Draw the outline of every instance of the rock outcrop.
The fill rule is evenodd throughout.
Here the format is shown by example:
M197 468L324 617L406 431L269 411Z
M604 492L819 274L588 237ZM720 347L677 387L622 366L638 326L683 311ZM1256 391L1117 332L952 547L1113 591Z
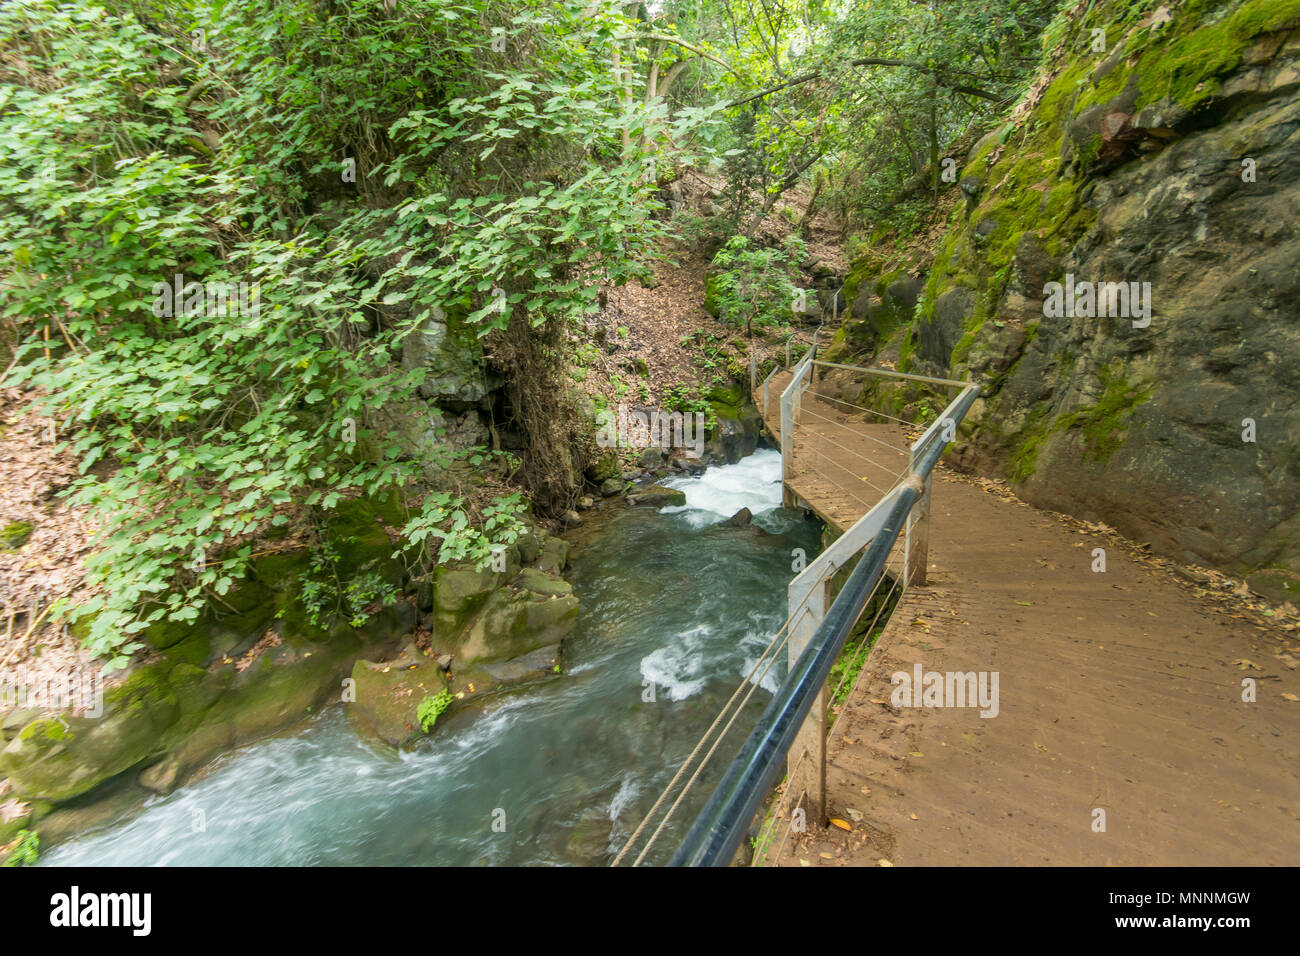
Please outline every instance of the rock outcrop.
M325 618L303 604L301 580L311 567L311 554L298 548L255 558L249 577L224 597L219 617L215 607L195 622L157 624L142 633L154 652L131 666L124 678L104 689L98 713L5 705L0 708L0 780L22 814L1 820L0 845L24 827L60 834L76 828L62 818L86 818L85 809L101 802L109 815L130 810L121 797L132 781L145 790L165 795L223 751L295 724L331 703L347 703L360 725L382 739L399 747L421 735L420 703L445 691L452 695L448 711L462 710L478 698L561 672L561 642L576 621L579 602L561 576L568 559L568 543L531 527L506 549L503 571L451 565L437 568L423 609L430 612L432 635L428 654L418 651L410 640L418 606L403 600L371 611L364 623L353 627L352 614ZM403 589L406 573L381 522L401 524L390 504L354 500L342 503L324 524L336 558L331 569L345 581L364 574ZM403 637L407 646L394 656Z
M1250 0L1223 4L1165 3L1154 17L1143 6L1103 1L1056 23L1043 41L1057 70L1040 79L1006 125L978 142L959 180L965 196L936 255L916 316L892 338L902 370L973 379L985 390L962 431L957 460L966 467L1003 473L1034 504L1105 522L1173 557L1242 574L1270 567L1278 595L1300 583L1300 217L1300 4L1294 0ZM1093 30L1104 31L1106 52L1092 53Z

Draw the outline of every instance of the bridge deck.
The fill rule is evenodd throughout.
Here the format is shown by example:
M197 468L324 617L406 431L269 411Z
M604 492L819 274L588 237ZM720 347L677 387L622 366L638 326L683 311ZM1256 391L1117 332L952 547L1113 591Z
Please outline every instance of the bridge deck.
M1300 861L1300 702L1300 675L1278 657L1297 643L1220 613L1168 573L1131 559L1105 539L1074 530L1058 518L936 471L933 487L928 586L906 591L841 712L828 740L828 808L852 830L811 828L803 837L778 827L776 863L791 865L1099 864L1103 865L1294 864ZM851 501L861 493L846 469L826 465L846 450L881 456L892 469L897 453L805 415L797 429L793 491L821 516L842 530L867 509ZM999 672L998 716L982 719L977 708L892 708L890 676L920 663L925 671ZM816 416L848 420L808 392L802 401ZM779 435L778 375L773 381L767 427ZM1242 702L1242 678L1256 677L1258 702ZM1106 573L1091 572L1093 547L1106 547ZM1095 832L1096 810L1105 810L1105 832Z

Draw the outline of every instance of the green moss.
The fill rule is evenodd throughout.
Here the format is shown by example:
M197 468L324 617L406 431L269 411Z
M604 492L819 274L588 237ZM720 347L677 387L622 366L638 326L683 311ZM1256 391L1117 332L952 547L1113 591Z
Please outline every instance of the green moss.
M960 365L965 364L968 358L975 339L975 334L971 332L965 332L954 347L951 357L951 366L955 368Z
M723 404L734 407L739 406L742 400L742 394L741 385L734 383L724 386L716 386L710 389L705 396L707 400L713 403Z
M844 363L853 356L853 351L847 340L846 333L847 323L835 331L829 344L825 347L820 356L823 361Z
M1021 431L1021 439L1011 456L1008 468L1008 475L1014 482L1023 482L1035 473L1039 450L1050 432L1043 427L1048 417L1048 407L1040 404L1032 409L1024 427Z
M875 294L884 302L887 290L904 272L904 267L899 267L883 273L877 280L874 289Z
M74 739L75 735L68 727L65 722L55 718L43 718L31 722L20 731L19 737L23 742L34 741L39 737L52 743L67 743Z
M1197 14L1205 4L1193 3L1189 9L1181 10L1172 27L1182 35L1165 38L1145 51L1137 65L1141 94L1137 106L1169 99L1190 110L1214 95L1218 89L1217 77L1236 68L1251 39L1261 34L1277 30L1300 18L1300 0L1249 0L1216 24L1208 25Z
M990 138L975 154L962 170L961 178L971 175L980 175L985 171L987 158L1002 140L997 138ZM1014 128L1007 124L1002 133L1006 136L1006 130Z
M149 713L154 714L164 714L176 707L177 702L166 680L167 667L165 663L142 665L134 670L121 685L106 692L105 697L106 707L125 714ZM168 723L171 719L162 719L162 723Z
M1125 425L1133 410L1152 396L1153 388L1130 385L1121 374L1109 371L1102 374L1103 394L1095 405L1062 416L1052 426L1053 432L1074 428L1081 429L1085 444L1084 461L1106 462L1122 443L1126 432Z
M161 620L151 625L143 631L142 636L147 643L157 649L165 649L181 642L199 627L198 621L175 621Z
M14 521L6 524L0 531L0 550L7 551L17 551L28 542L34 528L30 522L22 521Z

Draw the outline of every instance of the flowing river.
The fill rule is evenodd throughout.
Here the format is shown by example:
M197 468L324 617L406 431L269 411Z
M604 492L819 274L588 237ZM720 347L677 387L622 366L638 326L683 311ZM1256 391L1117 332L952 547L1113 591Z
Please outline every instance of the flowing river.
M665 481L688 495L685 508L622 508L588 519L567 575L582 603L581 618L565 644L566 674L506 698L484 713L458 715L415 750L396 755L358 736L341 707L329 709L303 727L226 754L202 776L169 796L149 798L136 815L56 846L41 856L44 865L453 865L602 864L610 861L755 662L783 619L794 548L813 556L820 542L818 526L780 507L780 455L763 449L735 465L712 467L700 477ZM785 671L783 654L645 862L666 863ZM721 522L744 506L752 510L756 527L725 527Z

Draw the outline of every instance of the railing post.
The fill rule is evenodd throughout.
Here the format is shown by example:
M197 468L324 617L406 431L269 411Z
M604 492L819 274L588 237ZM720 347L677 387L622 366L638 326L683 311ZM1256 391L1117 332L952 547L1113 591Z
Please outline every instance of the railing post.
M787 754L787 794L796 800L801 786L806 794L805 809L808 825L823 827L827 825L826 798L826 739L827 685L823 683L813 701L808 717L800 728ZM821 624L826 612L829 587L829 576L818 579L806 594L801 594L793 583L790 589L789 613L793 615L801 603L804 608L789 628L788 659L791 670Z
M904 550L905 558L904 564L905 572L904 588L915 585L923 587L926 583L926 572L928 560L928 540L930 509L931 476L927 475L924 479L924 490L913 507L907 521ZM910 451L909 472L915 476L918 463L918 448L914 445Z
M793 505L793 496L789 489L788 483L791 475L794 439L794 425L795 411L800 392L799 381L802 369L796 368L791 382L783 392L781 398L781 428L780 441L782 461L782 498L783 506L789 507Z

